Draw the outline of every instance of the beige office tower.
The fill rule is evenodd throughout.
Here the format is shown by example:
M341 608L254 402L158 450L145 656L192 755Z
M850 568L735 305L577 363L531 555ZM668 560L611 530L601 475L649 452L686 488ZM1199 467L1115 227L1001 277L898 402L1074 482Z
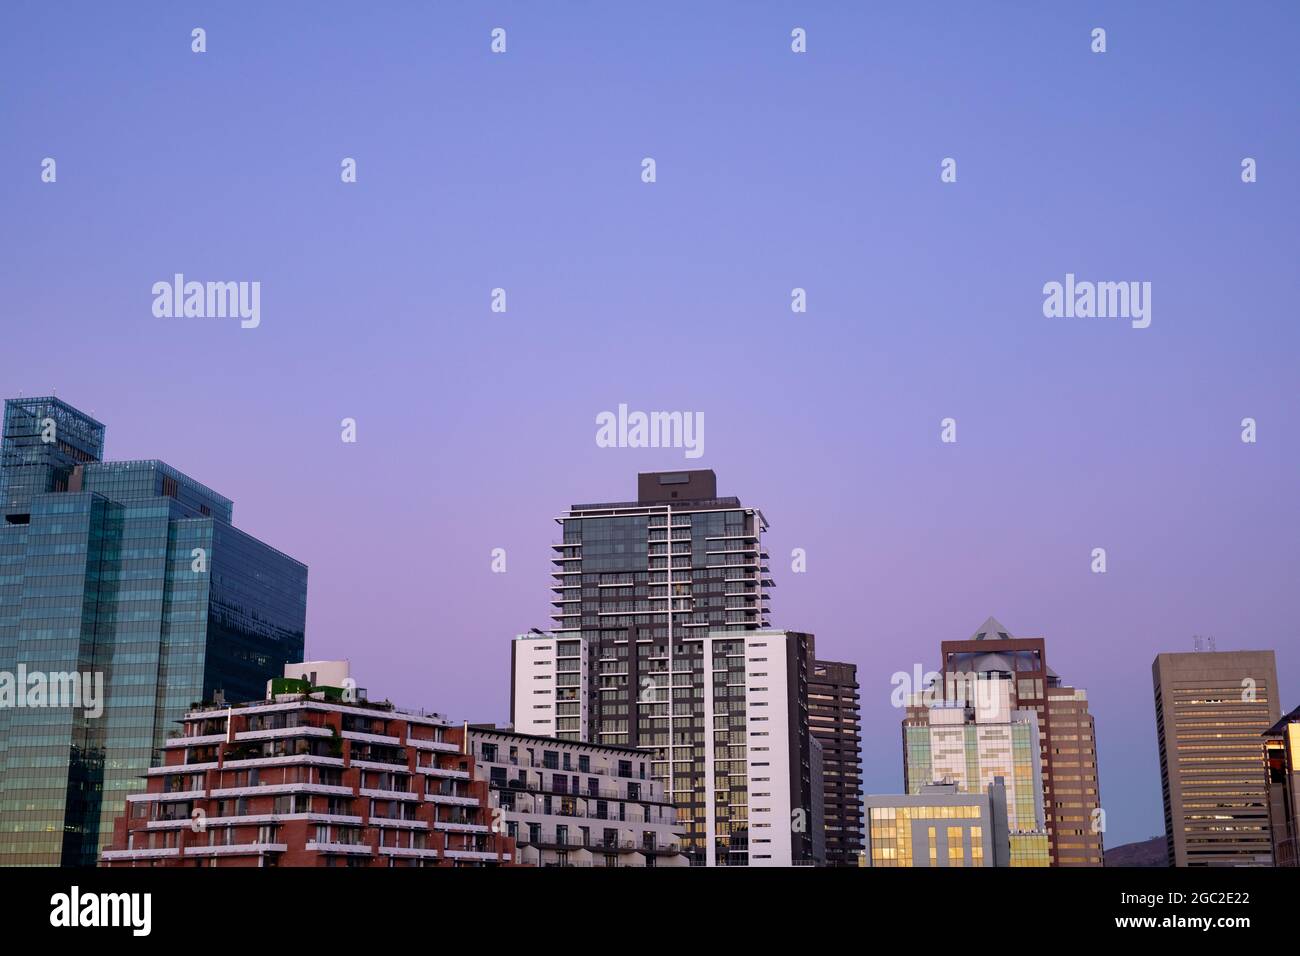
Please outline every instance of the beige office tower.
M1055 844L1057 866L1102 866L1104 820L1099 805L1098 769L1094 720L1088 709L1087 691L1079 687L1052 686L1049 681L1047 702L1052 730L1049 759L1052 775L1052 804L1049 808L1049 819Z
M1267 770L1262 735L1280 719L1274 651L1200 652L1159 654L1153 663L1153 683L1169 861L1176 866L1268 866L1272 864L1272 840L1269 819Z

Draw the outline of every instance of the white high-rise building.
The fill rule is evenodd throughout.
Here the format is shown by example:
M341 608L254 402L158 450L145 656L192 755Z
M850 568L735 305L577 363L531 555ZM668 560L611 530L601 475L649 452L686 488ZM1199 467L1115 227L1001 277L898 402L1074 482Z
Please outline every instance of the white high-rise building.
M814 862L813 830L819 823L820 788L814 787L807 703L808 635L778 630L720 633L693 631L677 639L672 656L656 654L653 641L638 642L640 689L633 703L646 726L673 717L672 739L651 750L652 774L677 806L683 832L696 848L695 862L706 865L784 866ZM559 737L559 721L577 716L579 725L564 732L584 733L586 717L578 707L573 715L561 715L560 706L584 701L588 678L581 664L587 660L581 637L534 632L515 639L511 718L517 732Z
M573 741L589 740L588 699L588 659L586 639L576 634L561 635L533 630L517 637L512 643L511 715L514 729L521 733Z

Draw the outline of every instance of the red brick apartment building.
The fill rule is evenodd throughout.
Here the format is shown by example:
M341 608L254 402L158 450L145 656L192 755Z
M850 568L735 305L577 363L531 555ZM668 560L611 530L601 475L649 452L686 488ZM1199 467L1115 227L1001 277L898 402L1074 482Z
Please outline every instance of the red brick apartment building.
M464 730L439 717L398 712L387 704L342 701L300 681L276 681L277 689L299 690L240 706L208 706L186 714L183 732L166 743L163 764L147 770L147 791L127 797L127 810L116 820L112 842L101 854L102 866L416 866L491 866L515 864L515 840L492 828L488 781L474 779L474 757L464 752Z

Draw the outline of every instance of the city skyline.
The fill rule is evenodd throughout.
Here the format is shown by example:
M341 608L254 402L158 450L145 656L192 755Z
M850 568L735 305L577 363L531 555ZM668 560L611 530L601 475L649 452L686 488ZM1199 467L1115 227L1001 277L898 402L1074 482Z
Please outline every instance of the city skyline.
M1219 650L1275 649L1282 711L1300 704L1300 638L1294 627L1300 404L1294 385L1294 211L1298 199L1294 6L1263 3L1247 18L1225 5L1018 9L1014 18L979 9L704 9L670 2L640 16L596 8L565 20L519 4L502 7L511 52L489 53L490 14L410 3L310 20L291 8L141 6L147 15L33 5L0 10L0 76L15 93L0 134L1 278L7 293L5 396L56 394L110 425L109 459L163 458L240 503L239 527L308 564L307 656L351 659L364 684L477 720L507 718L509 638L549 620L553 517L570 504L633 488L636 473L706 467L771 522L772 626L815 633L820 657L859 665L865 793L902 792L892 673L939 668L938 642L963 639L988 615L1050 642L1054 668L1090 693L1110 847L1164 832L1149 666L1156 654L1191 650L1193 635L1215 635ZM261 281L260 324L156 316L151 287L174 276ZM596 416L619 407L701 411L708 419L705 451L599 447ZM1150 325L1043 314L1043 284L1065 278L1151 281ZM1087 34L1099 23L1109 30L1109 52L1092 54ZM790 53L791 27L808 29L808 54ZM193 55L188 36L202 20L209 50ZM339 182L342 158L357 158L357 183ZM1241 182L1242 157L1258 159L1259 181ZM40 181L42 158L58 159L58 182ZM508 290L509 312L491 312L490 291ZM790 312L793 287L807 289L808 312ZM658 159L658 182L640 181L645 156ZM956 183L939 180L945 156L960 164ZM1239 440L1244 417L1258 421L1257 443ZM1093 548L1107 549L1107 573L1091 573ZM345 418L356 420L356 444L339 441ZM939 439L946 417L956 419L957 443ZM494 548L505 548L507 572L492 573ZM806 552L807 572L791 572L793 549Z
M881 785L877 782L888 777L877 772L873 777L869 756L870 752L869 745L873 740L878 743L883 740L889 742L885 745L893 744L896 752L896 741L890 737L889 728L873 726L865 715L863 721L862 747L863 761L863 789L866 794L880 794L905 791L900 774L898 782ZM474 721L508 718L510 710L508 684L509 666L498 667L498 679L502 673L508 676L497 682L508 685L505 694L506 700L503 705L493 704L484 705L480 700L468 700L460 709L448 708L446 704L439 704L444 708L467 720ZM356 654L359 644L345 645L337 656L352 661L362 675L371 683L380 683L379 678L370 676L382 673L382 665L374 667L373 659L366 655ZM878 683L884 683L887 679L881 670L873 671L867 664L849 654L847 662L859 667L860 679L869 683L873 680ZM399 704L426 705L436 698L440 703L446 697L432 694L423 695L417 690L410 695L393 695ZM306 641L305 656L309 658L320 658L330 656L320 653L313 645L309 626ZM1106 748L1104 744L1104 737L1098 732L1098 761L1103 776L1106 763ZM1136 837L1131 840L1124 837L1108 836L1107 843L1112 847L1120 844L1140 841L1143 837ZM935 654L933 661L922 660L918 662L925 668L940 669L941 663L938 658L942 655ZM1157 800L1159 797L1159 765L1157 761L1155 768L1155 789ZM780 611L770 611L775 622L774 627L782 626ZM1286 677L1279 677L1279 687L1283 687L1282 700L1286 701ZM898 752L889 755L893 767L901 766ZM944 643L960 642L966 640L970 635L963 637L943 638ZM779 588L776 588L776 595L770 604L779 606ZM1103 797L1103 808L1110 817L1111 810L1107 805L1108 801ZM1153 739L1156 733L1153 713L1150 723ZM894 688L892 682L882 694L887 697ZM555 509L556 515L567 512L568 506ZM312 603L309 590L309 598L307 603L309 619L311 611ZM989 622L1000 624L996 619L990 617L982 627L989 626ZM892 710L895 720L902 716L902 711ZM751 502L752 510L758 511L762 510L756 502ZM1229 648L1217 648L1218 652L1224 653L1237 649ZM105 460L110 462L114 460L114 456L105 453ZM546 563L553 565L555 549L552 544L552 560ZM1093 717L1101 723L1103 718L1094 712ZM1179 652L1162 650L1160 654L1178 653ZM781 578L780 571L775 571L774 577ZM1200 641L1197 651L1204 646L1204 641ZM1209 654L1214 652L1208 649L1200 652ZM58 400L67 408L67 403L62 399ZM488 560L483 563L491 565L490 554ZM1159 836L1159 831L1147 836ZM553 575L553 571L547 570L546 575ZM628 497L634 499L636 495L629 493ZM1059 662L1059 657L1054 655L1053 660ZM870 702L864 695L864 704ZM507 571L506 576L508 580L511 572ZM72 410L76 412L76 406L71 406ZM1158 762L1159 753L1157 749L1156 757ZM488 709L492 713L483 713ZM101 433L100 442L104 441ZM774 558L772 564L778 563ZM642 474L643 479L649 476ZM896 673L888 676L896 677ZM771 532L765 531L765 536ZM113 431L117 431L116 424ZM553 610L547 614L554 614ZM1109 785L1105 792L1109 792ZM1271 654L1274 649L1269 649ZM1279 667L1279 673L1283 668ZM550 520L555 521L553 516ZM1095 699L1095 694L1091 695Z

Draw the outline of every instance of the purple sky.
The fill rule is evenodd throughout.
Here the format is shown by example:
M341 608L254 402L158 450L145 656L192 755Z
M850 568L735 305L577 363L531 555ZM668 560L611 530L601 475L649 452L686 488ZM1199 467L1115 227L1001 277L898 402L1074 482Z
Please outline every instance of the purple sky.
M310 564L308 654L348 658L371 694L479 720L507 720L509 638L548 619L551 519L570 502L632 498L637 471L701 466L772 522L773 624L816 632L821 655L860 663L867 791L901 788L900 714L889 706L891 673L936 664L939 641L966 637L991 613L1020 635L1046 636L1053 668L1091 693L1110 846L1163 831L1149 667L1157 651L1191 650L1193 633L1215 635L1220 649L1276 648L1285 710L1300 703L1297 615L1297 357L1300 14L1292 3L1230 4L817 4L498 4L136 3L127 8L9 1L0 11L0 287L4 292L3 395L57 393L106 422L109 458L160 457L234 499L236 525ZM235 320L155 319L150 286L178 272L199 280L260 280L262 327L243 331ZM706 454L595 447L595 415L618 406L705 412ZM1070 272L1083 279L1151 281L1153 323L1043 317L1041 286ZM939 420L957 418L958 444L939 443ZM489 312L489 290L507 288L509 313ZM359 183L339 182L342 157L358 159ZM508 29L508 54L488 52L494 26ZM1108 549L1108 574L1089 573L1092 548ZM793 26L808 29L808 54L789 52ZM958 183L939 183L939 161L957 158ZM790 313L792 287L808 289L808 314ZM1238 440L1244 416L1259 420L1258 444ZM791 548L807 549L808 574L790 574ZM192 27L208 29L208 53L190 53ZM358 444L339 441L344 416L358 419ZM1108 53L1089 52L1094 26L1108 29ZM508 549L508 573L490 573L492 548ZM1239 181L1244 156L1258 159L1259 182ZM642 157L658 160L658 183L640 182ZM44 157L58 160L58 183L39 182Z

